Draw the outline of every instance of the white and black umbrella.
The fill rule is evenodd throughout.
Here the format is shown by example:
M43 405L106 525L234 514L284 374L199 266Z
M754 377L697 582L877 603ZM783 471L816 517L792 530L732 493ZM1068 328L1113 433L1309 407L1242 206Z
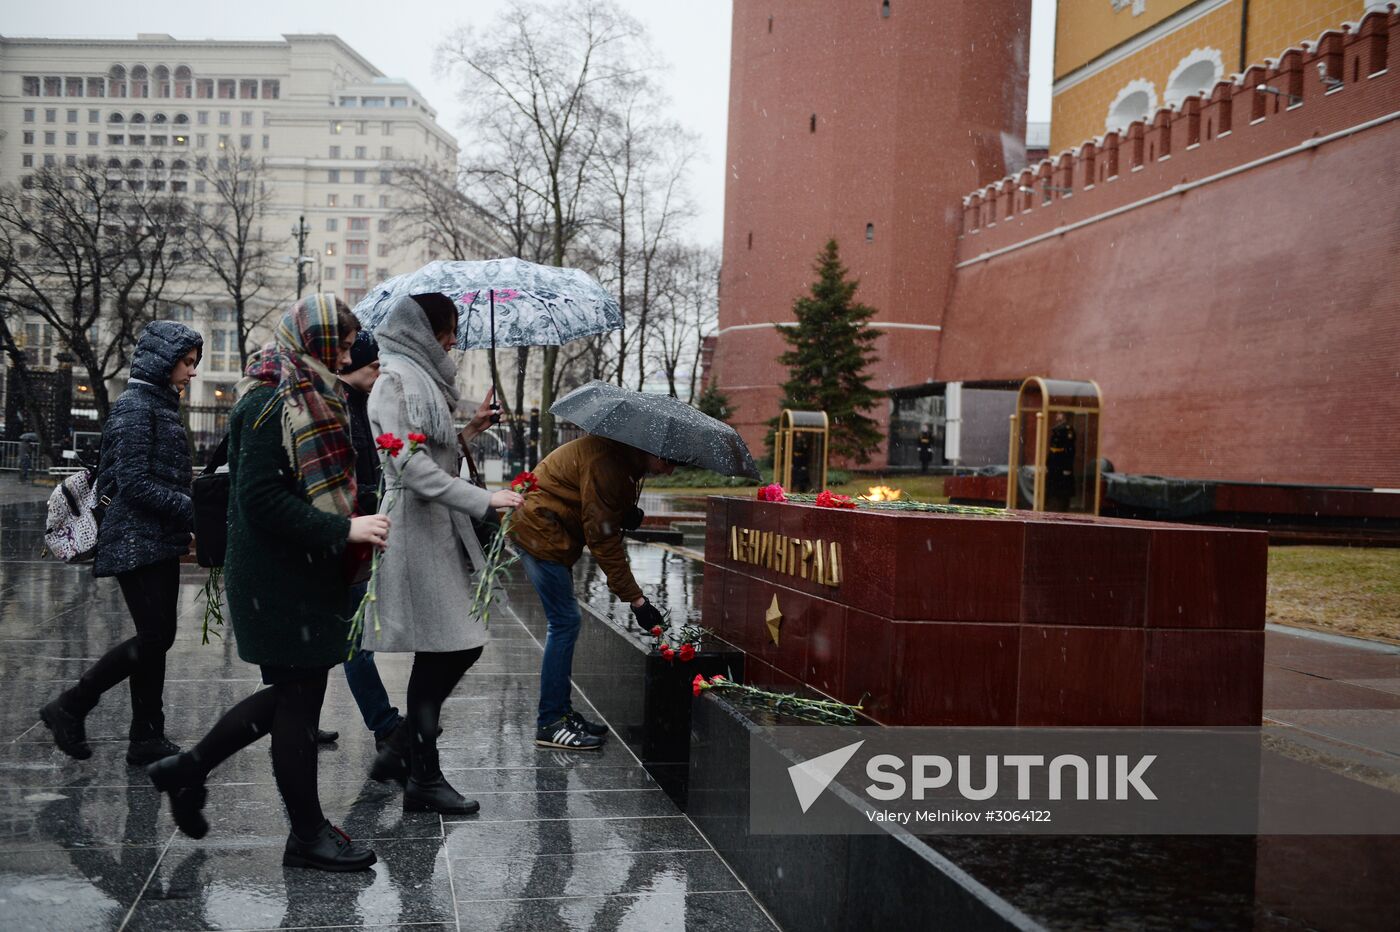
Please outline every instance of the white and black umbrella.
M595 380L577 388L554 403L550 412L590 433L616 440L674 462L700 467L725 475L759 478L759 472L745 443L732 427L702 413L692 406L669 396L636 392L605 382Z

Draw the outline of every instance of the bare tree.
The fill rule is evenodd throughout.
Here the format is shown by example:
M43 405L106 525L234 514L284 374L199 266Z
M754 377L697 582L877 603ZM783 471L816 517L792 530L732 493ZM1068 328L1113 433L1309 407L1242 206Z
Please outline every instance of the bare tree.
M383 168L391 172L391 185L395 192L395 208L390 217L393 241L400 246L427 244L431 254L439 259L461 260L486 258L499 253L502 245L498 227L484 209L471 199L466 190L467 177L464 171L451 163L423 159L419 161L399 162Z
M205 182L209 198L194 205L191 212L191 258L195 264L223 289L232 303L241 368L247 364L252 333L274 309L271 304L259 309L256 300L273 282L278 270L274 241L265 238L263 228L268 216L272 193L267 183L265 163L248 158L223 156L211 161L203 156L196 161L196 176Z
M53 449L50 426L37 403L36 396L31 386L27 359L11 327L12 305L0 298L0 350L8 360L22 394L25 424L39 436L38 448L45 451ZM15 245L7 228L0 227L0 295L4 294L13 276Z
M657 258L658 297L653 322L652 359L665 377L671 397L684 397L688 403L695 404L698 382L698 375L704 340L714 332L717 321L719 258L714 248L672 244ZM687 379L683 387L679 380L683 374Z
M490 30L490 41L479 41L469 28L456 33L439 49L444 64L462 77L462 98L472 107L479 125L488 125L493 115L505 111L530 130L530 161L538 170L529 182L531 193L545 202L550 264L563 266L574 238L586 223L587 195L599 172L603 113L620 84L645 67L649 57L641 41L641 27L609 0L557 0L548 4L528 5L516 0ZM542 453L553 447L553 419L547 410L553 399L558 347L543 348L541 434Z
M103 169L94 158L74 166L43 168L25 177L21 185L0 191L0 236L14 244L14 252L0 253L5 298L24 314L36 316L52 326L63 346L87 372L99 418L105 420L111 406L106 383L126 369L138 329L153 317L177 271L187 260L187 205L183 199L164 190L163 183L147 180L143 161L135 158L125 167L114 163Z

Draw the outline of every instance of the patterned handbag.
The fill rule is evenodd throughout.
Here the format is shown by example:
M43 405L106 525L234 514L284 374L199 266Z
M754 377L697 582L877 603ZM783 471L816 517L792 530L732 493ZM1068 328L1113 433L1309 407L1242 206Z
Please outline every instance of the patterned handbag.
M84 469L65 478L55 489L48 500L48 512L44 534L45 552L69 564L89 562L95 558L98 532L103 512L110 501L106 496L98 497L95 490L94 472Z

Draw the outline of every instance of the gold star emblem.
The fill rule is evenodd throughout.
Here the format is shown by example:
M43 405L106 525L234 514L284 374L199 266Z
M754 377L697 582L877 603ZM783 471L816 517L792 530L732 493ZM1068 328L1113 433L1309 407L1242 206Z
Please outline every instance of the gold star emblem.
M772 642L776 645L779 643L779 631L782 619L782 614L780 609L777 595L774 594L771 605L767 610L765 614L765 621L769 631Z

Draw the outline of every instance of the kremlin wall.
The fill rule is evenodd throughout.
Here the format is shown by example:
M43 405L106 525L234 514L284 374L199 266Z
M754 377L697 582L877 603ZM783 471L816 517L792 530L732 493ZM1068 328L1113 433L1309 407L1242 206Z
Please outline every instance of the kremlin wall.
M869 126L848 153L842 140L829 140L805 159L765 160L746 138L760 119L746 102L767 67L740 38L740 18L758 7L737 1L730 145L734 161L727 204L721 330L711 374L739 409L735 422L750 443L762 443L761 424L777 412L780 342L768 322L791 317L791 301L810 281L810 259L765 276L773 251L814 255L824 237L836 234L865 302L879 309L881 363L872 382L881 390L924 383L1017 381L1029 375L1096 380L1103 390L1103 453L1123 472L1210 479L1400 487L1400 260L1400 18L1393 5L1214 85L1211 90L1012 175L981 180L950 200L947 184L998 164L991 128L1011 117L1020 95L988 93L988 74L958 72L969 88L927 139L905 131L894 110L866 116L892 120L892 138ZM878 205L896 242L862 242L857 204ZM1024 69L992 47L981 64L1023 88ZM1001 11L1023 29L1019 4Z

